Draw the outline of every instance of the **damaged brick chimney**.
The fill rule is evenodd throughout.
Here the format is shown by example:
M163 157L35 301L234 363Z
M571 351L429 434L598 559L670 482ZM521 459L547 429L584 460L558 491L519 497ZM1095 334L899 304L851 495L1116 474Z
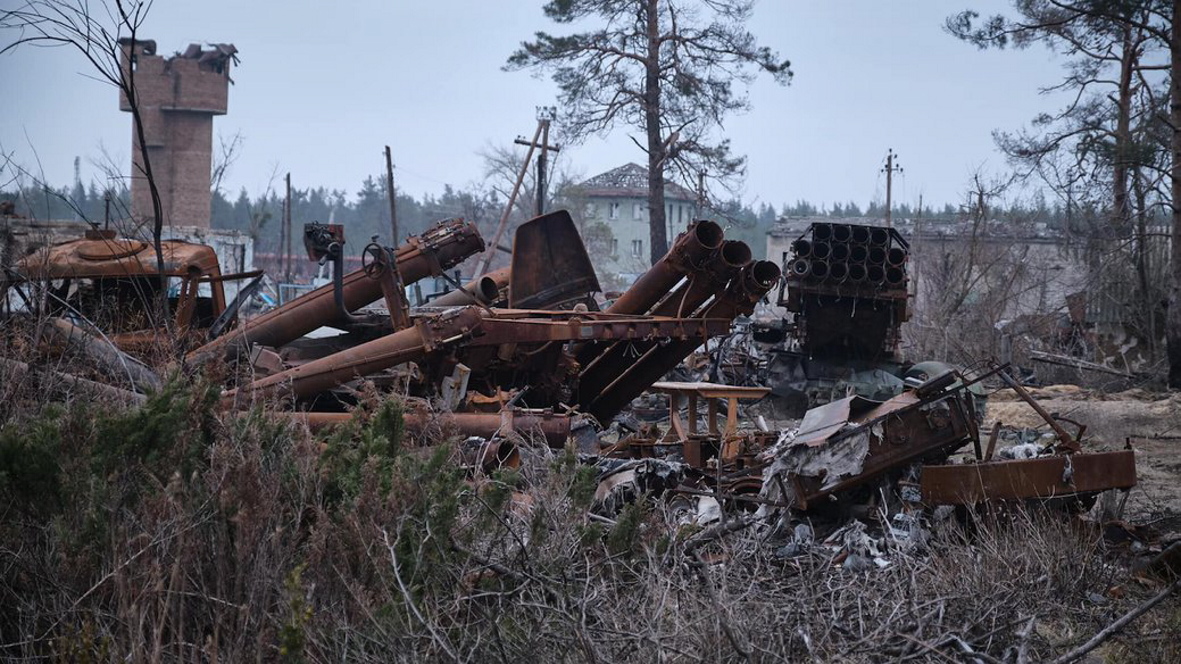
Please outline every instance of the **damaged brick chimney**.
M212 153L212 117L226 114L231 65L237 62L237 50L232 44L214 44L207 50L193 43L185 51L167 58L157 55L155 40L120 40L124 72L132 74L154 179L161 197L164 224L209 228L211 212L210 180ZM151 192L144 174L138 136L132 128L131 214L136 220L152 218ZM132 105L121 90L120 109L130 113Z

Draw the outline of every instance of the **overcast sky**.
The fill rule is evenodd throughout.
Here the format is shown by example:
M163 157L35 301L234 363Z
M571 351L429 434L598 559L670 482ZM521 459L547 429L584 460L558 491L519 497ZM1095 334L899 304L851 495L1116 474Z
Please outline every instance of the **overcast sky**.
M507 56L536 30L569 31L544 19L541 0L355 0L339 3L286 1L156 0L140 37L156 39L161 55L183 50L191 42L234 42L242 62L233 72L228 115L214 119L215 139L240 133L245 141L224 187L232 198L242 186L253 194L263 191L274 169L291 172L294 186L322 185L355 193L365 175L383 172L382 145L392 146L399 188L415 195L440 192L445 182L462 187L482 179L481 148L533 133L536 106L555 103L556 88L549 80L500 70ZM785 88L764 77L750 88L751 112L727 121L725 131L736 151L749 157L744 199L776 205L803 199L818 203L884 200L884 176L879 172L889 147L898 153L905 172L896 183L896 201L958 202L973 170L1004 170L990 135L995 128L1015 129L1061 102L1037 93L1060 78L1059 62L1045 50L982 52L947 35L941 27L947 14L969 6L986 14L1008 7L998 0L847 0L817 1L762 0L749 27L760 40L791 60L796 78ZM0 57L5 100L0 111L0 149L56 186L71 183L74 156L82 156L84 182L103 177L91 164L106 150L126 171L130 168L131 115L119 112L115 89L92 79L80 54L67 49L23 48ZM630 161L644 163L644 156L623 132L564 150L573 171L587 177Z

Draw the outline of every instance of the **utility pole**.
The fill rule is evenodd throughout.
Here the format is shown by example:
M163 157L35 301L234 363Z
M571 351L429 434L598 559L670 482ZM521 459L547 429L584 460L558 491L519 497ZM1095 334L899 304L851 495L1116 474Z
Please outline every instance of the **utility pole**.
M537 171L534 212L536 217L545 213L545 198L548 182L548 152L560 152L560 146L554 145L549 145L548 140L550 125L556 114L556 107L550 107L538 107L537 112L541 141L537 143L536 134L533 141L527 141L523 135L514 140L515 144L528 146L532 149L539 148L536 166Z
M705 183L706 171L702 170L698 172L696 199L696 208L694 220L699 220L704 217L705 197Z
M292 241L291 210L291 175L289 171L285 178L285 191L284 221L283 223L284 229L285 245L279 249L283 252L282 263L284 276L287 283L291 283L292 278L291 271L291 249Z
M519 170L517 177L493 237L480 261L480 266L476 274L481 275L487 272L492 261L495 251L500 250L510 254L512 250L500 244L501 238L505 230L514 205L535 150L540 147L543 155L548 151L560 151L560 146L550 146L539 141L544 132L547 137L549 124L556 112L555 107L537 107L538 125L532 140L525 140L522 136L513 141L517 144L525 145L529 148ZM538 207L542 201L539 196Z
M903 170L901 166L897 164L897 155L890 149L887 156L885 165L882 170L887 176L886 201L886 223L887 227L892 227L892 177L895 172L901 173Z
M396 198L394 185L392 159L390 146L386 145L384 150L386 165L386 179L387 191L389 199L391 223L391 246L396 248L399 243L398 226L396 212Z

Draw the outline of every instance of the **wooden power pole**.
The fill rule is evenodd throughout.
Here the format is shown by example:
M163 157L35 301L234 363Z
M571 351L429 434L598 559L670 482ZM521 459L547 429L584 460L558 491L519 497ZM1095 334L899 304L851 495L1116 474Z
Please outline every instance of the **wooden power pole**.
M284 280L290 284L292 279L291 268L292 224L291 201L291 175L289 171L285 177L285 198L282 240L280 250L282 252L281 261L282 271L284 275Z
M488 271L495 251L500 250L507 252L512 251L500 244L501 239L506 227L535 150L540 148L542 156L548 151L559 152L560 146L548 146L548 129L555 112L554 107L539 107L538 112L538 125L531 140L526 141L523 137L516 139L515 143L525 145L529 148L518 172L517 177L493 237L481 259L477 275L482 275ZM539 192L535 205L539 216L542 212L544 191L543 182L546 168L540 165L538 186ZM539 142L543 135L547 138Z
M386 145L384 151L386 166L386 178L387 192L389 199L391 226L391 246L396 248L399 243L398 225L396 211L396 198L394 185L392 159L390 146Z

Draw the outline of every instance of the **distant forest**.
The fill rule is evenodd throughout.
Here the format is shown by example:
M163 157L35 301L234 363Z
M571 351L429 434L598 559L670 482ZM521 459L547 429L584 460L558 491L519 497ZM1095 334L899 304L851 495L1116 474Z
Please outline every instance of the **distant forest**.
M292 220L296 228L309 221L330 222L344 225L350 247L356 252L375 235L387 243L390 235L389 207L381 177L368 176L355 193L322 187L292 188ZM711 216L727 226L727 236L746 241L759 258L765 251L765 234L778 218L814 216L884 218L884 206L875 202L863 207L854 202L819 204L804 200L778 206L733 200L715 206ZM504 200L495 193L477 189L458 189L446 184L440 194L427 194L419 198L400 194L396 202L400 235L418 234L438 220L459 216L469 219L490 233L503 213ZM258 252L275 252L278 248L283 202L281 182L262 194L252 196L243 188L232 200L220 191L212 192L212 227L245 231L254 237ZM108 214L107 194L92 184L88 187L77 181L72 187L40 187L0 192L0 199L15 201L17 213L33 219L86 221L102 225ZM1039 203L1032 205L995 206L988 211L989 218L1045 223L1052 228L1065 224L1066 215L1061 205L1052 207ZM946 204L939 208L924 206L921 212L906 202L894 205L894 217L900 219L920 217L935 220L952 220L967 214L966 207ZM113 225L126 234L135 232L126 223L129 194L125 188L110 193L109 214ZM566 206L576 217L583 206L559 193L548 204L550 210ZM525 209L515 212L514 224L527 217ZM517 202L522 209L530 205L529 197Z

